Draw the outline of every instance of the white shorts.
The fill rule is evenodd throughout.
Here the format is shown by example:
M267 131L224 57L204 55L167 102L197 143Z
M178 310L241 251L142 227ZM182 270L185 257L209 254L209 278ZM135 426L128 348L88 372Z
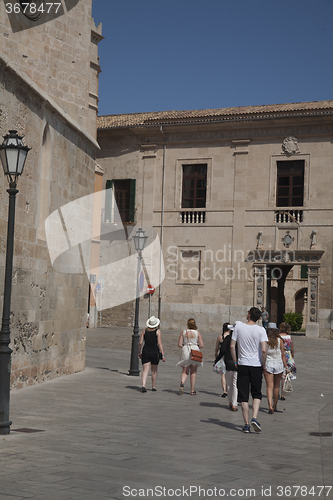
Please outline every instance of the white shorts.
M282 360L267 360L266 363L266 370L268 373L275 374L283 373L283 371L284 369Z

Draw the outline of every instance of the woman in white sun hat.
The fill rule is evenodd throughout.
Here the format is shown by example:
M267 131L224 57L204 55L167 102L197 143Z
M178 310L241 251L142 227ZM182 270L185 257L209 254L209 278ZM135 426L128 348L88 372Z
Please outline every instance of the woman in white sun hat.
M146 329L142 331L139 342L138 349L138 357L141 358L143 368L142 377L142 393L147 392L146 385L150 366L151 368L152 391L156 391L157 370L160 359L162 359L165 363L165 359L163 347L161 339L161 333L159 329L160 320L153 316L146 321ZM144 347L142 347L144 341Z

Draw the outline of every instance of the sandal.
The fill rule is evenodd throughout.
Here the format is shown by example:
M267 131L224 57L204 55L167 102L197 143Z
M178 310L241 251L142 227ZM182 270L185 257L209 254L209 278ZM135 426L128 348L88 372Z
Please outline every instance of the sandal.
M194 391L190 393L192 394L190 395L196 395L197 394L196 391Z
M231 411L235 412L238 411L238 407L234 406L231 406L229 407Z
M274 414L274 409L273 408L269 408L268 414Z

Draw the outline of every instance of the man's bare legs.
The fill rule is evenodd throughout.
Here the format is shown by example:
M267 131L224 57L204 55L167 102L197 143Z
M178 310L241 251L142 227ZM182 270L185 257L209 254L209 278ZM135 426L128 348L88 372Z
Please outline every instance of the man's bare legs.
M247 402L242 402L241 405L243 417L244 421L246 425L249 425L249 403ZM256 419L258 415L259 410L261 401L260 399L253 399L252 408L252 417Z

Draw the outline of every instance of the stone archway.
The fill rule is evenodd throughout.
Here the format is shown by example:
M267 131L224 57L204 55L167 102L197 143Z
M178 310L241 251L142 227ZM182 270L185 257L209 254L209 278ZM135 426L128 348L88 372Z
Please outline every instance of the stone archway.
M254 291L253 302L255 306L260 308L264 306L270 312L271 300L271 285L272 271L275 270L279 275L277 297L277 307L276 320L277 324L282 323L285 306L284 286L286 277L291 268L295 265L308 265L308 271L307 293L308 301L306 327L307 336L319 337L318 310L318 293L319 285L320 261L324 251L312 250L271 250L257 249L248 253L246 261L253 262L254 274Z
M307 299L307 295L308 289L306 288L302 288L298 290L295 295L295 313L300 313L304 314L304 305Z
M303 319L302 328L306 328L307 316L307 310L308 288L301 288L296 292L295 297L295 313L301 313L303 317Z

